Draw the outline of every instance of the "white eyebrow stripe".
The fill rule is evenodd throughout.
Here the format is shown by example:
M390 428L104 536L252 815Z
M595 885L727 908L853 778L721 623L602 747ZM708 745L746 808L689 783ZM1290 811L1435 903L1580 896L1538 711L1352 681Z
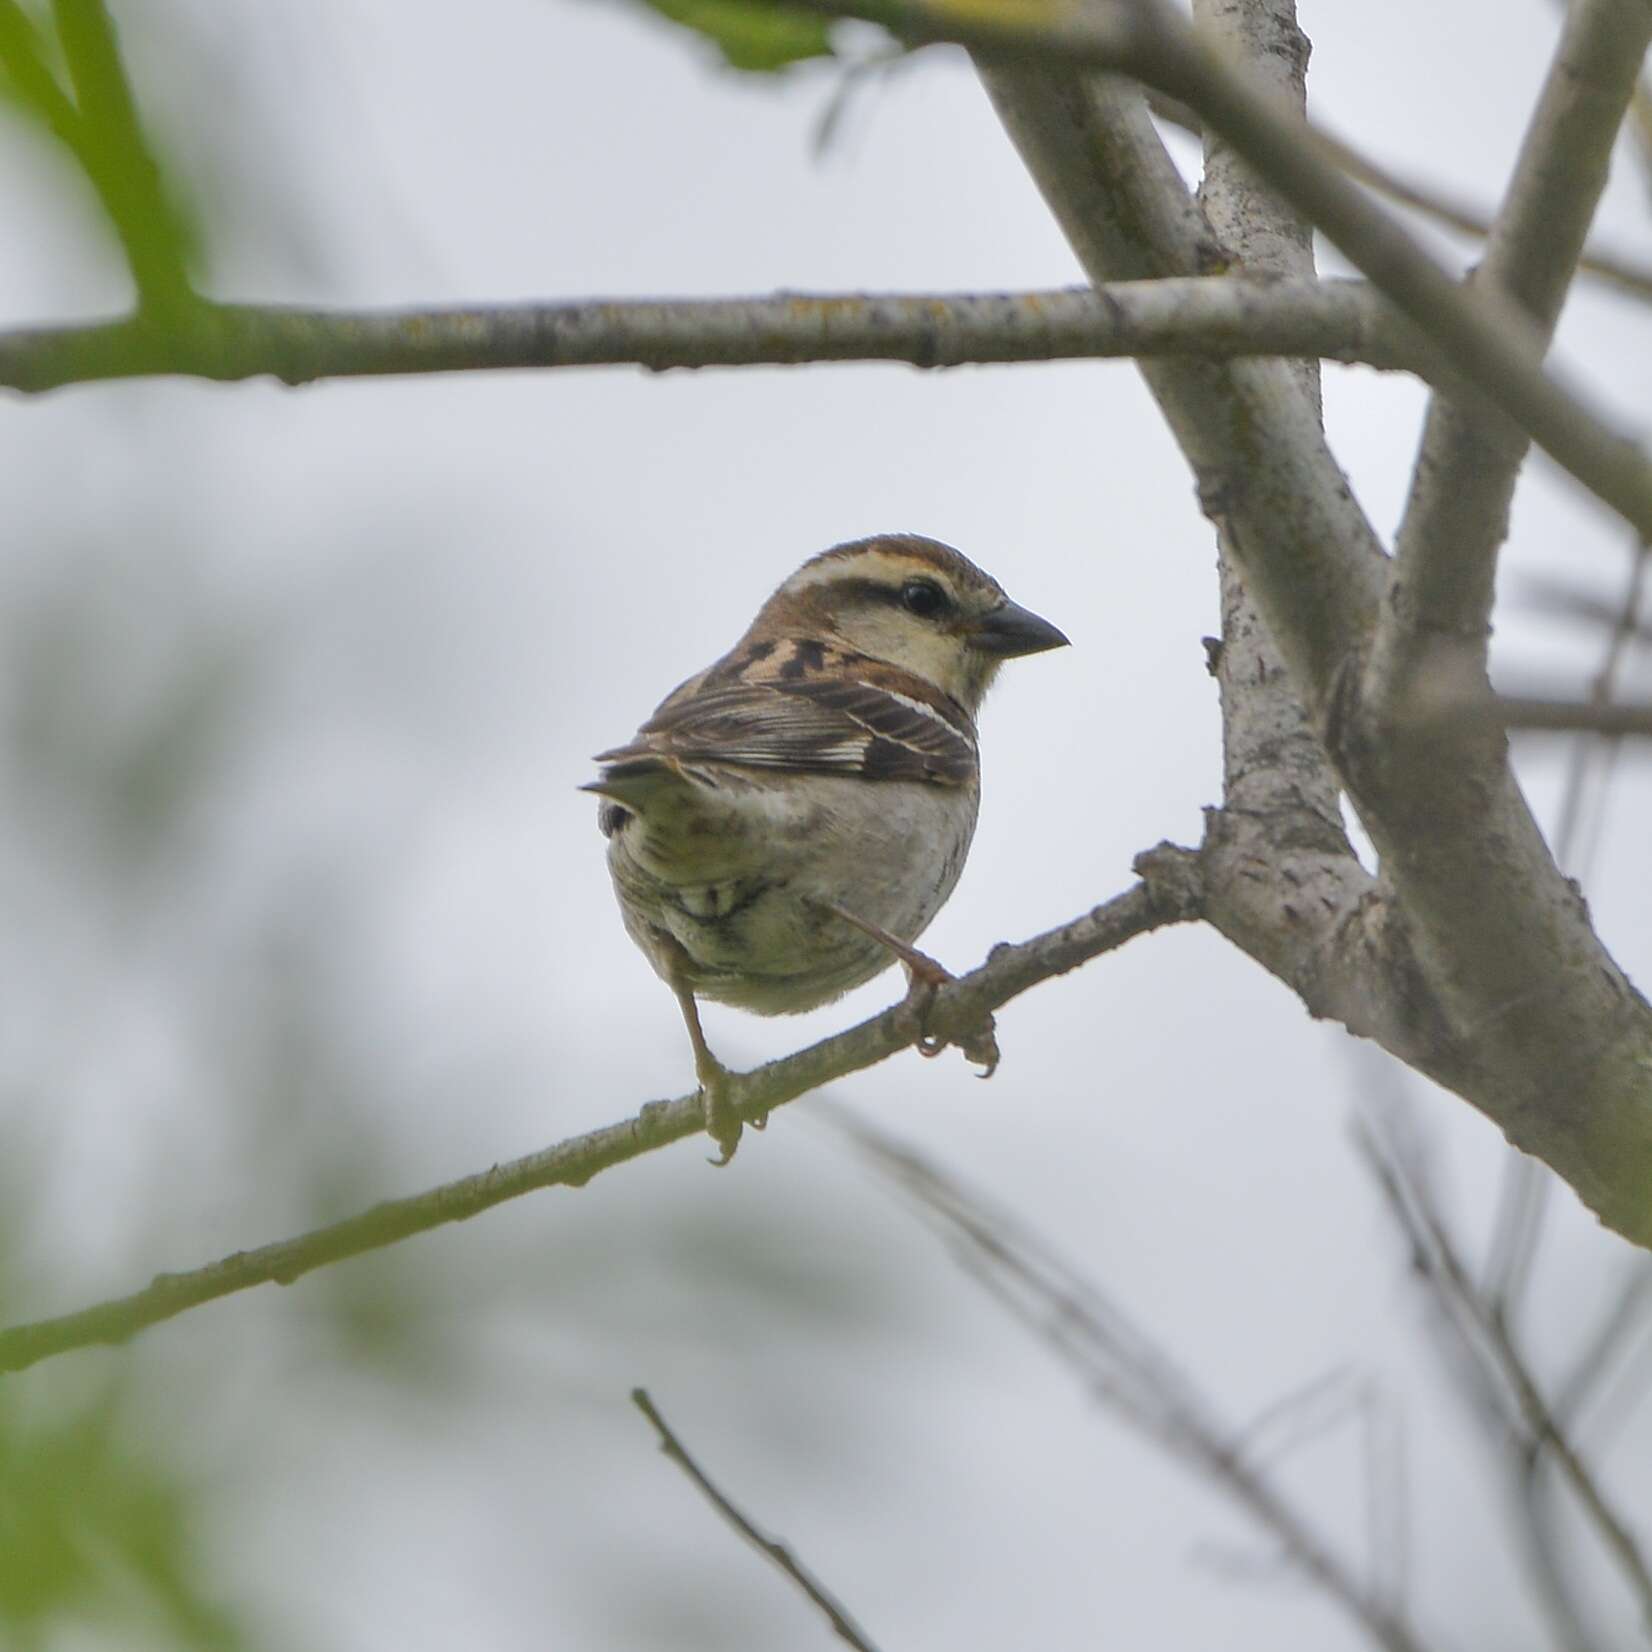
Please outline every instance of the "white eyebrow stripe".
M914 577L932 578L952 595L952 581L947 574L923 558L896 550L865 550L848 557L811 561L785 581L781 589L792 594L814 586L852 579L882 579L892 584Z

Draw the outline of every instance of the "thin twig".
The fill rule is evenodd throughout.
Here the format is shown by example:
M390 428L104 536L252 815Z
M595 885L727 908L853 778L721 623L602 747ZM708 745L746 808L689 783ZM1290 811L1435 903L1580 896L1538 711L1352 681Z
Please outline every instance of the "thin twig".
M904 0L793 0L799 9L878 22L913 45L944 41L966 46L981 60L1104 71L1128 76L1185 101L1411 320L1461 375L1561 465L1647 537L1652 537L1652 466L1637 441L1613 426L1543 369L1542 344L1525 312L1492 289L1466 288L1395 217L1321 152L1303 122L1259 90L1164 0L1121 0L1051 24L1027 21L1026 12L943 6Z
M1390 571L1369 518L1354 496L1290 362L1142 364L1198 486L1201 507L1223 535L1311 722L1331 746L1345 793L1354 796L1384 865L1382 885L1348 923L1342 898L1361 874L1331 811L1309 854L1329 902L1271 871L1282 836L1261 823L1254 875L1214 843L1211 916L1223 932L1311 1001L1333 1000L1335 1016L1454 1088L1568 1180L1609 1225L1644 1242L1652 1239L1652 1144L1639 1098L1652 1050L1652 1020L1558 870L1508 766L1506 743L1483 732L1385 741L1359 717L1358 674ZM1235 256L1174 167L1129 77L1155 54L1127 32L1151 0L1098 0L1073 21L1085 32L1096 16L1125 34L1088 38L1079 62L1031 27L977 30L984 78L1001 118L1086 272L1097 282L1233 267ZM1227 142L1223 149L1269 183L1289 164L1283 133L1301 134L1275 98L1267 107L1267 144ZM1271 77L1294 43L1278 28L1261 47ZM1412 982L1377 1007L1371 977ZM1388 216L1372 206L1373 251L1388 244ZM1245 832L1212 815L1212 838L1239 844ZM1381 934L1367 919L1385 911L1404 918ZM967 8L971 30L986 8Z
M1538 1471L1541 1461L1527 1450L1518 1406L1496 1364L1486 1357L1476 1320L1457 1296L1440 1285L1425 1230L1407 1209L1407 1202L1433 1207L1435 1199L1428 1163L1410 1117L1409 1096L1395 1083L1389 1066L1361 1063L1360 1072L1373 1087L1380 1079L1392 1094L1373 1097L1367 1108L1380 1123L1380 1140L1374 1125L1355 1123L1356 1144L1376 1179L1408 1242L1412 1271L1429 1286L1428 1299L1435 1320L1434 1346L1497 1455L1521 1518L1518 1530L1524 1544L1525 1569L1562 1652L1596 1652L1596 1643L1584 1620L1584 1608L1556 1530L1553 1505L1542 1494L1546 1480Z
M1420 700L1407 713L1423 724L1458 724L1465 727L1501 727L1511 731L1531 733L1591 733L1612 738L1652 736L1652 703L1595 704L1589 701L1533 694L1501 694L1458 699L1443 695L1434 700Z
M1558 1382L1553 1409L1557 1417L1569 1425L1580 1421L1583 1413L1608 1376L1620 1347L1644 1326L1652 1307L1652 1259L1635 1257L1593 1333L1579 1351L1570 1369ZM1590 1431L1598 1441L1599 1429Z
M1417 686L1442 673L1459 681L1485 672L1497 564L1517 482L1527 454L1527 439L1481 403L1449 392L1433 396L1395 547L1389 590L1373 636L1363 686L1373 733L1400 715ZM1529 340L1548 346L1606 181L1610 158L1652 29L1652 8L1642 0L1577 0L1571 4L1473 285L1496 296L1520 315ZM1652 528L1636 524L1643 538Z
M1276 1541L1286 1559L1340 1604L1383 1652L1422 1652L1423 1644L1397 1605L1361 1583L1268 1478L1238 1431L1219 1421L1203 1395L1162 1349L1092 1282L983 1195L965 1188L921 1155L859 1118L834 1107L828 1115L879 1173L891 1180L935 1227L966 1271L1077 1373L1093 1396L1218 1488Z
M268 1282L289 1284L309 1272L454 1221L465 1220L510 1199L550 1186L581 1186L606 1169L700 1132L705 1125L699 1093L647 1104L634 1117L416 1195L388 1202L303 1235L234 1255L189 1272L158 1275L145 1289L69 1314L0 1330L0 1372L22 1369L72 1348L125 1341L137 1332L209 1301ZM1023 944L1000 943L980 968L936 990L923 1029L942 1037L961 1037L979 1027L985 1016L1038 983L1073 969L1145 932L1197 917L1202 897L1194 854L1164 844L1137 859L1144 881L1107 903ZM747 1122L849 1073L865 1069L910 1046L920 1031L905 1001L849 1030L745 1074L731 1075L728 1104Z
M1572 1573L1557 1494L1559 1483L1550 1455L1535 1445L1527 1447L1517 1470L1516 1491L1534 1579L1552 1619L1562 1633L1569 1652L1587 1652L1592 1638L1583 1621L1588 1587ZM1557 1420L1568 1429L1580 1423L1585 1405L1611 1372L1618 1347L1644 1322L1646 1306L1652 1299L1652 1268L1643 1257L1634 1265L1565 1376L1558 1383L1552 1409ZM1594 1436L1597 1446L1603 1433L1598 1418Z
M1648 1622L1652 1622L1652 1576L1635 1537L1574 1448L1555 1411L1548 1404L1507 1323L1498 1318L1481 1295L1425 1185L1409 1172L1406 1155L1395 1151L1372 1127L1361 1125L1359 1142L1399 1227L1406 1236L1421 1277L1433 1289L1468 1355L1506 1394L1524 1451L1548 1454L1572 1490L1581 1509L1621 1571Z
M1589 848L1580 855L1578 841L1589 758L1598 754L1600 761L1599 780L1595 790L1595 816L1598 822L1604 811L1604 800L1621 748L1621 740L1609 732L1601 742L1577 741L1557 834L1557 859L1565 871L1587 883L1599 834L1592 834ZM1642 539L1633 547L1623 595L1614 615L1600 664L1589 686L1589 705L1599 708L1615 703L1619 673L1631 646L1648 634L1640 615L1652 562L1652 545Z
M839 1601L797 1560L783 1542L763 1535L708 1477L675 1436L643 1388L632 1389L631 1400L657 1431L661 1452L678 1465L712 1506L748 1543L773 1562L820 1609L839 1638L862 1652L878 1652L871 1641L853 1620Z
M1533 1269L1552 1184L1551 1173L1537 1161L1511 1148L1507 1155L1485 1272L1485 1293L1493 1313L1501 1320L1515 1321ZM1592 798L1595 823L1604 822L1606 799L1622 746L1622 737L1608 734L1600 740L1583 739L1573 742L1554 843L1555 860L1561 869L1587 887L1600 840L1599 831L1591 832L1587 847L1580 852L1579 842L1592 769L1599 777ZM1597 670L1589 686L1589 705L1600 708L1613 702L1622 661L1638 634L1643 593L1651 557L1645 540L1633 548L1628 578Z
M1645 185L1652 186L1652 86L1644 73L1640 77L1630 102L1627 129L1632 138ZM1556 0L1562 11L1571 4L1571 0Z
M1320 138L1348 173L1377 192L1457 232L1482 240L1493 232L1495 215L1480 206L1448 197L1435 188L1420 184L1362 155L1340 139L1322 132ZM1586 274L1644 302L1652 299L1652 269L1616 250L1587 242L1577 264L1578 273Z
M1538 1161L1512 1147L1505 1147L1504 1166L1484 1269L1482 1290L1491 1312L1515 1325L1533 1272L1548 1205L1552 1174Z
M1606 704L1535 697L1499 695L1488 703L1487 712L1491 719L1512 730L1563 732L1590 732L1613 739L1652 735L1652 704Z
M1436 185L1419 182L1358 151L1352 144L1318 125L1313 130L1315 143L1347 174L1385 198L1412 209L1441 226L1480 241L1491 233L1496 215L1486 206L1447 194ZM1625 253L1590 242L1578 261L1578 270L1643 301L1652 300L1652 269ZM1190 108L1162 94L1149 92L1148 98L1153 114L1197 137L1202 135L1201 123ZM1652 135L1652 104L1642 83L1630 105L1638 136Z
M1391 1097L1376 1097L1355 1130L1357 1144L1407 1242L1413 1271L1426 1287L1439 1331L1435 1346L1465 1394L1510 1483L1525 1549L1524 1564L1558 1645L1566 1652L1594 1652L1605 1645L1586 1620L1591 1585L1578 1577L1555 1506L1552 1441L1567 1438L1573 1417L1562 1398L1549 1407L1550 1428L1534 1432L1520 1383L1511 1380L1507 1355L1519 1362L1518 1345L1508 1325L1499 1323L1477 1296L1469 1272L1455 1252L1405 1092L1396 1086ZM1387 1077L1393 1070L1386 1065L1361 1068L1373 1077ZM1527 1377L1525 1395L1536 1395L1536 1384Z
M69 384L144 376L183 375L230 382L268 374L292 385L326 378L625 365L656 370L869 361L901 362L918 368L1135 356L1314 356L1450 379L1443 363L1365 282L1340 280L1288 282L1192 277L1155 283L1121 282L1105 288L981 294L779 294L772 297L571 302L412 311L342 311L204 304L182 322L159 330L140 317L0 332L0 387L35 394Z

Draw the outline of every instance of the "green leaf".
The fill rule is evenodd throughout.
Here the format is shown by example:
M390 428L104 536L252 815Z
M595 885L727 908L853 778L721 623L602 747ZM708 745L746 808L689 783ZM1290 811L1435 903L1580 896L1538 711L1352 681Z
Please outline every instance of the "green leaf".
M801 60L833 56L829 19L793 12L760 0L645 0L652 10L714 42L729 65L743 71L772 73Z

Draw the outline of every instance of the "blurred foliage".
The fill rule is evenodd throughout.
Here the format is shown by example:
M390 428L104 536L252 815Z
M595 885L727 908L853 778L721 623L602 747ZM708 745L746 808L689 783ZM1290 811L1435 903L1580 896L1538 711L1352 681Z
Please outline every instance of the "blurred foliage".
M102 1626L119 1643L213 1648L228 1652L254 1644L248 1618L214 1588L203 1551L209 1504L205 1486L168 1441L152 1400L129 1362L117 1361L96 1370L6 1377L0 1384L0 1643L9 1648L43 1646ZM23 1254L39 1211L43 1164L12 1129L0 1193L0 1310L19 1298L13 1263Z
M42 1645L51 1630L97 1621L122 1625L127 1636L148 1627L156 1640L228 1651L249 1644L249 1631L235 1611L217 1598L205 1575L199 1541L204 1512L199 1492L171 1456L151 1446L148 1408L118 1376L105 1380L83 1399L28 1407L15 1380L0 1392L0 1619L11 1645Z
M133 579L102 548L86 559L69 557L7 630L10 664L4 688L0 735L8 763L28 780L17 796L32 810L78 822L109 858L115 873L141 868L186 836L195 811L206 799L256 665L246 637L226 633L222 618L206 615L173 583L188 570L174 567L160 581Z
M798 12L763 0L645 0L652 10L714 43L729 66L746 72L773 73L797 62L834 55L831 20Z
M430 616L384 598L408 551L376 564L369 541L318 516L315 534L338 536L308 572L239 582L223 544L236 528L197 487L199 451L167 421L135 420L94 432L125 445L93 489L79 483L91 437L19 479L11 553L0 564L0 877L39 919L0 937L11 1036L0 1042L4 1156L35 1198L0 1197L0 1291L10 1320L66 1308L234 1248L300 1230L475 1166L431 1145L433 1123L473 1104L545 1106L545 1069L471 1037L404 1060L385 929L422 862L385 853L379 823L415 814L402 792L451 758L427 721L427 652L382 644ZM840 1210L755 1184L711 1198L697 1161L659 1159L579 1193L551 1196L162 1326L129 1350L89 1350L0 1384L0 1646L239 1646L278 1639L317 1644L313 1620L351 1592L348 1578L286 1575L293 1551L342 1508L383 1512L388 1542L411 1541L381 1486L449 1472L464 1496L464 1444L496 1425L512 1430L511 1464L554 1453L561 1475L523 1490L513 1508L555 1523L613 1473L594 1440L611 1425L620 1461L653 1467L622 1398L627 1381L667 1381L760 1336L797 1363L924 1344L926 1308ZM837 1470L873 1426L843 1388L817 1383L805 1408L749 1361L731 1373L731 1404L766 1450L815 1474ZM314 753L345 725L363 771L360 813L328 814ZM587 1603L613 1588L597 1557L608 1539L577 1530ZM719 1584L696 1576L675 1590L677 1612L716 1619ZM143 1004L137 1059L109 1005Z
M193 299L189 271L199 259L201 240L195 215L187 209L172 168L164 166L141 120L111 19L101 0L54 0L49 14L34 17L15 0L0 0L0 102L62 143L87 180L122 247L143 304L160 319L170 319Z

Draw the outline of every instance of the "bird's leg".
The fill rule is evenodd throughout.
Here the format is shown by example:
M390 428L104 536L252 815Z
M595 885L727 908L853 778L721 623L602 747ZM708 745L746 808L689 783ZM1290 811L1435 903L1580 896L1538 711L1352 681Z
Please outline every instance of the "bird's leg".
M988 1013L981 1025L955 1040L928 1034L925 1023L937 989L957 979L941 963L857 914L834 903L828 908L837 916L886 948L903 964L908 976L906 1003L916 1013L919 1032L914 1045L924 1057L937 1057L953 1041L968 1060L983 1068L978 1077L989 1078L1000 1062L993 1017Z
M717 1144L719 1157L709 1162L722 1167L732 1160L742 1135L742 1121L728 1097L728 1083L732 1075L710 1050L703 1032L696 999L689 989L673 986L689 1034L700 1091L706 1130Z

